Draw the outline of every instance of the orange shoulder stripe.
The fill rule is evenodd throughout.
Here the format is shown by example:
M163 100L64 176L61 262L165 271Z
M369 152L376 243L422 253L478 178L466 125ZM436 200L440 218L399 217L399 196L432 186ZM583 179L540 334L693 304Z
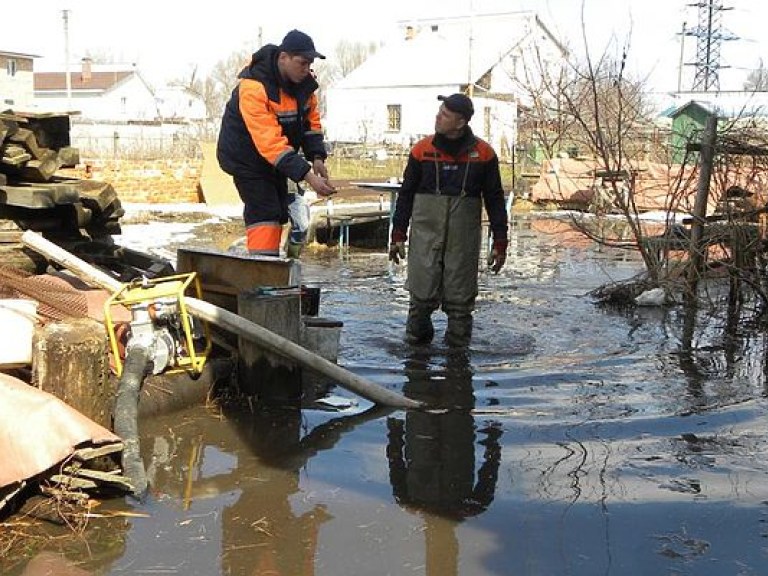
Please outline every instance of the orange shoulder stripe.
M270 102L262 84L254 80L242 79L239 85L239 109L247 129L254 144L261 155L274 165L283 154L293 150L287 139L283 134L277 118L278 110L274 109L276 103Z

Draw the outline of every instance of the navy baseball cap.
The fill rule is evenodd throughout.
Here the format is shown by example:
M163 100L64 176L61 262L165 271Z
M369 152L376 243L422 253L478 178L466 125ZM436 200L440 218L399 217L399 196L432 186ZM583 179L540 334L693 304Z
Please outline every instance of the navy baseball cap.
M460 114L468 121L470 120L474 112L473 104L470 98L464 94L460 93L456 93L449 96L440 95L436 98L444 103L445 107L451 111Z
M287 33L279 47L281 51L293 54L298 54L309 59L314 59L316 58L325 59L324 55L316 51L314 43L311 37L305 33L295 29Z

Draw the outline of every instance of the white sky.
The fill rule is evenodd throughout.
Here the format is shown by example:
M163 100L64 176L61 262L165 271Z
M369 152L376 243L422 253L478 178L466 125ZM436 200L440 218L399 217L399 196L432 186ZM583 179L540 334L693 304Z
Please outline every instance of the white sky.
M332 58L334 46L341 40L378 41L394 38L399 20L526 9L536 11L551 30L576 52L583 52L581 0L385 0L381 1L293 0L284 4L222 0L204 3L187 0L133 0L119 3L106 0L40 0L21 2L2 0L0 49L34 54L44 57L36 61L36 69L63 68L65 46L62 10L69 9L69 60L76 65L85 54L109 55L116 61L136 63L142 73L155 85L171 79L187 78L196 66L202 74L234 51L257 48L260 30L264 42L278 43L287 30L296 27L312 35L319 50ZM658 90L676 90L680 57L680 32L685 21L689 28L696 26L699 15L691 0L585 0L586 28L591 54L599 55L611 41L625 42L631 30L629 70L636 76L649 77L651 87ZM768 2L761 0L722 0L725 7L733 8L722 13L724 28L741 39L722 43L721 64L720 87L724 90L740 88L748 69L757 67L761 57L768 65L768 35L763 31L768 20ZM695 61L695 37L685 37L685 62ZM690 88L694 70L692 66L683 67L682 89ZM429 63L404 63L420 67Z

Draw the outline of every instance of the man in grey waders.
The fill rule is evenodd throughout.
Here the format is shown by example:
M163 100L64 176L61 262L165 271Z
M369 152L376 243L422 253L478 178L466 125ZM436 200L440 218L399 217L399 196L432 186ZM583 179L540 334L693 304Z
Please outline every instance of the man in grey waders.
M413 344L429 343L434 335L431 313L441 307L448 319L445 340L451 347L467 347L472 335L472 314L478 290L478 266L481 244L483 204L487 213L493 238L493 246L487 262L495 274L505 264L507 245L507 214L497 155L489 144L474 135L468 124L474 112L473 103L466 95L458 93L448 96L437 96L441 103L435 121L435 134L419 141L411 149L394 213L389 259L398 264L405 255L405 243L410 224L407 287L411 297L406 328L406 341Z

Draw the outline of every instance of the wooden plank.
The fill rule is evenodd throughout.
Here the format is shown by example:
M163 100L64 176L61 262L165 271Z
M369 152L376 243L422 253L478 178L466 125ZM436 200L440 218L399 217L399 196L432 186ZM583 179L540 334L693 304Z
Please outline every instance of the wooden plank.
M65 499L69 501L86 502L89 500L90 496L83 492L75 492L57 487L41 485L41 490L42 494L48 496L60 499Z
M0 112L0 120L16 122L21 123L27 123L28 119L20 115L15 114L6 112Z
M192 249L177 249L177 273L197 272L205 300L233 312L237 310L236 294L261 286L281 287L296 286L300 284L300 270L298 264L289 259L244 255Z
M22 151L17 151L15 149L11 155L4 155L0 158L0 162L9 166L18 167L24 165L32 160L32 156L29 154Z
M85 461L111 454L119 452L123 450L123 443L118 442L96 447L86 447L78 449L73 453L73 457L81 461Z
M22 177L34 182L46 182L51 179L61 166L58 155L55 151L47 150L43 157L38 160L30 160L21 170Z
M83 489L94 489L98 486L93 480L84 479L62 474L51 475L50 480L66 488Z
M0 230L0 244L11 244L20 243L23 231L19 230Z
M91 481L95 483L95 488L99 484L104 484L117 485L128 490L132 490L133 486L128 478L121 475L119 471L113 473L103 472L85 468L75 469L69 467L64 469L64 472L86 482Z
M36 136L30 129L24 128L20 128L17 132L9 136L8 141L23 145L26 149L35 159L42 160L50 151L49 149L39 146Z
M390 212L387 210L378 210L380 211L358 212L333 212L335 213L324 217L332 222L339 221L353 221L357 219L382 219L389 216Z

